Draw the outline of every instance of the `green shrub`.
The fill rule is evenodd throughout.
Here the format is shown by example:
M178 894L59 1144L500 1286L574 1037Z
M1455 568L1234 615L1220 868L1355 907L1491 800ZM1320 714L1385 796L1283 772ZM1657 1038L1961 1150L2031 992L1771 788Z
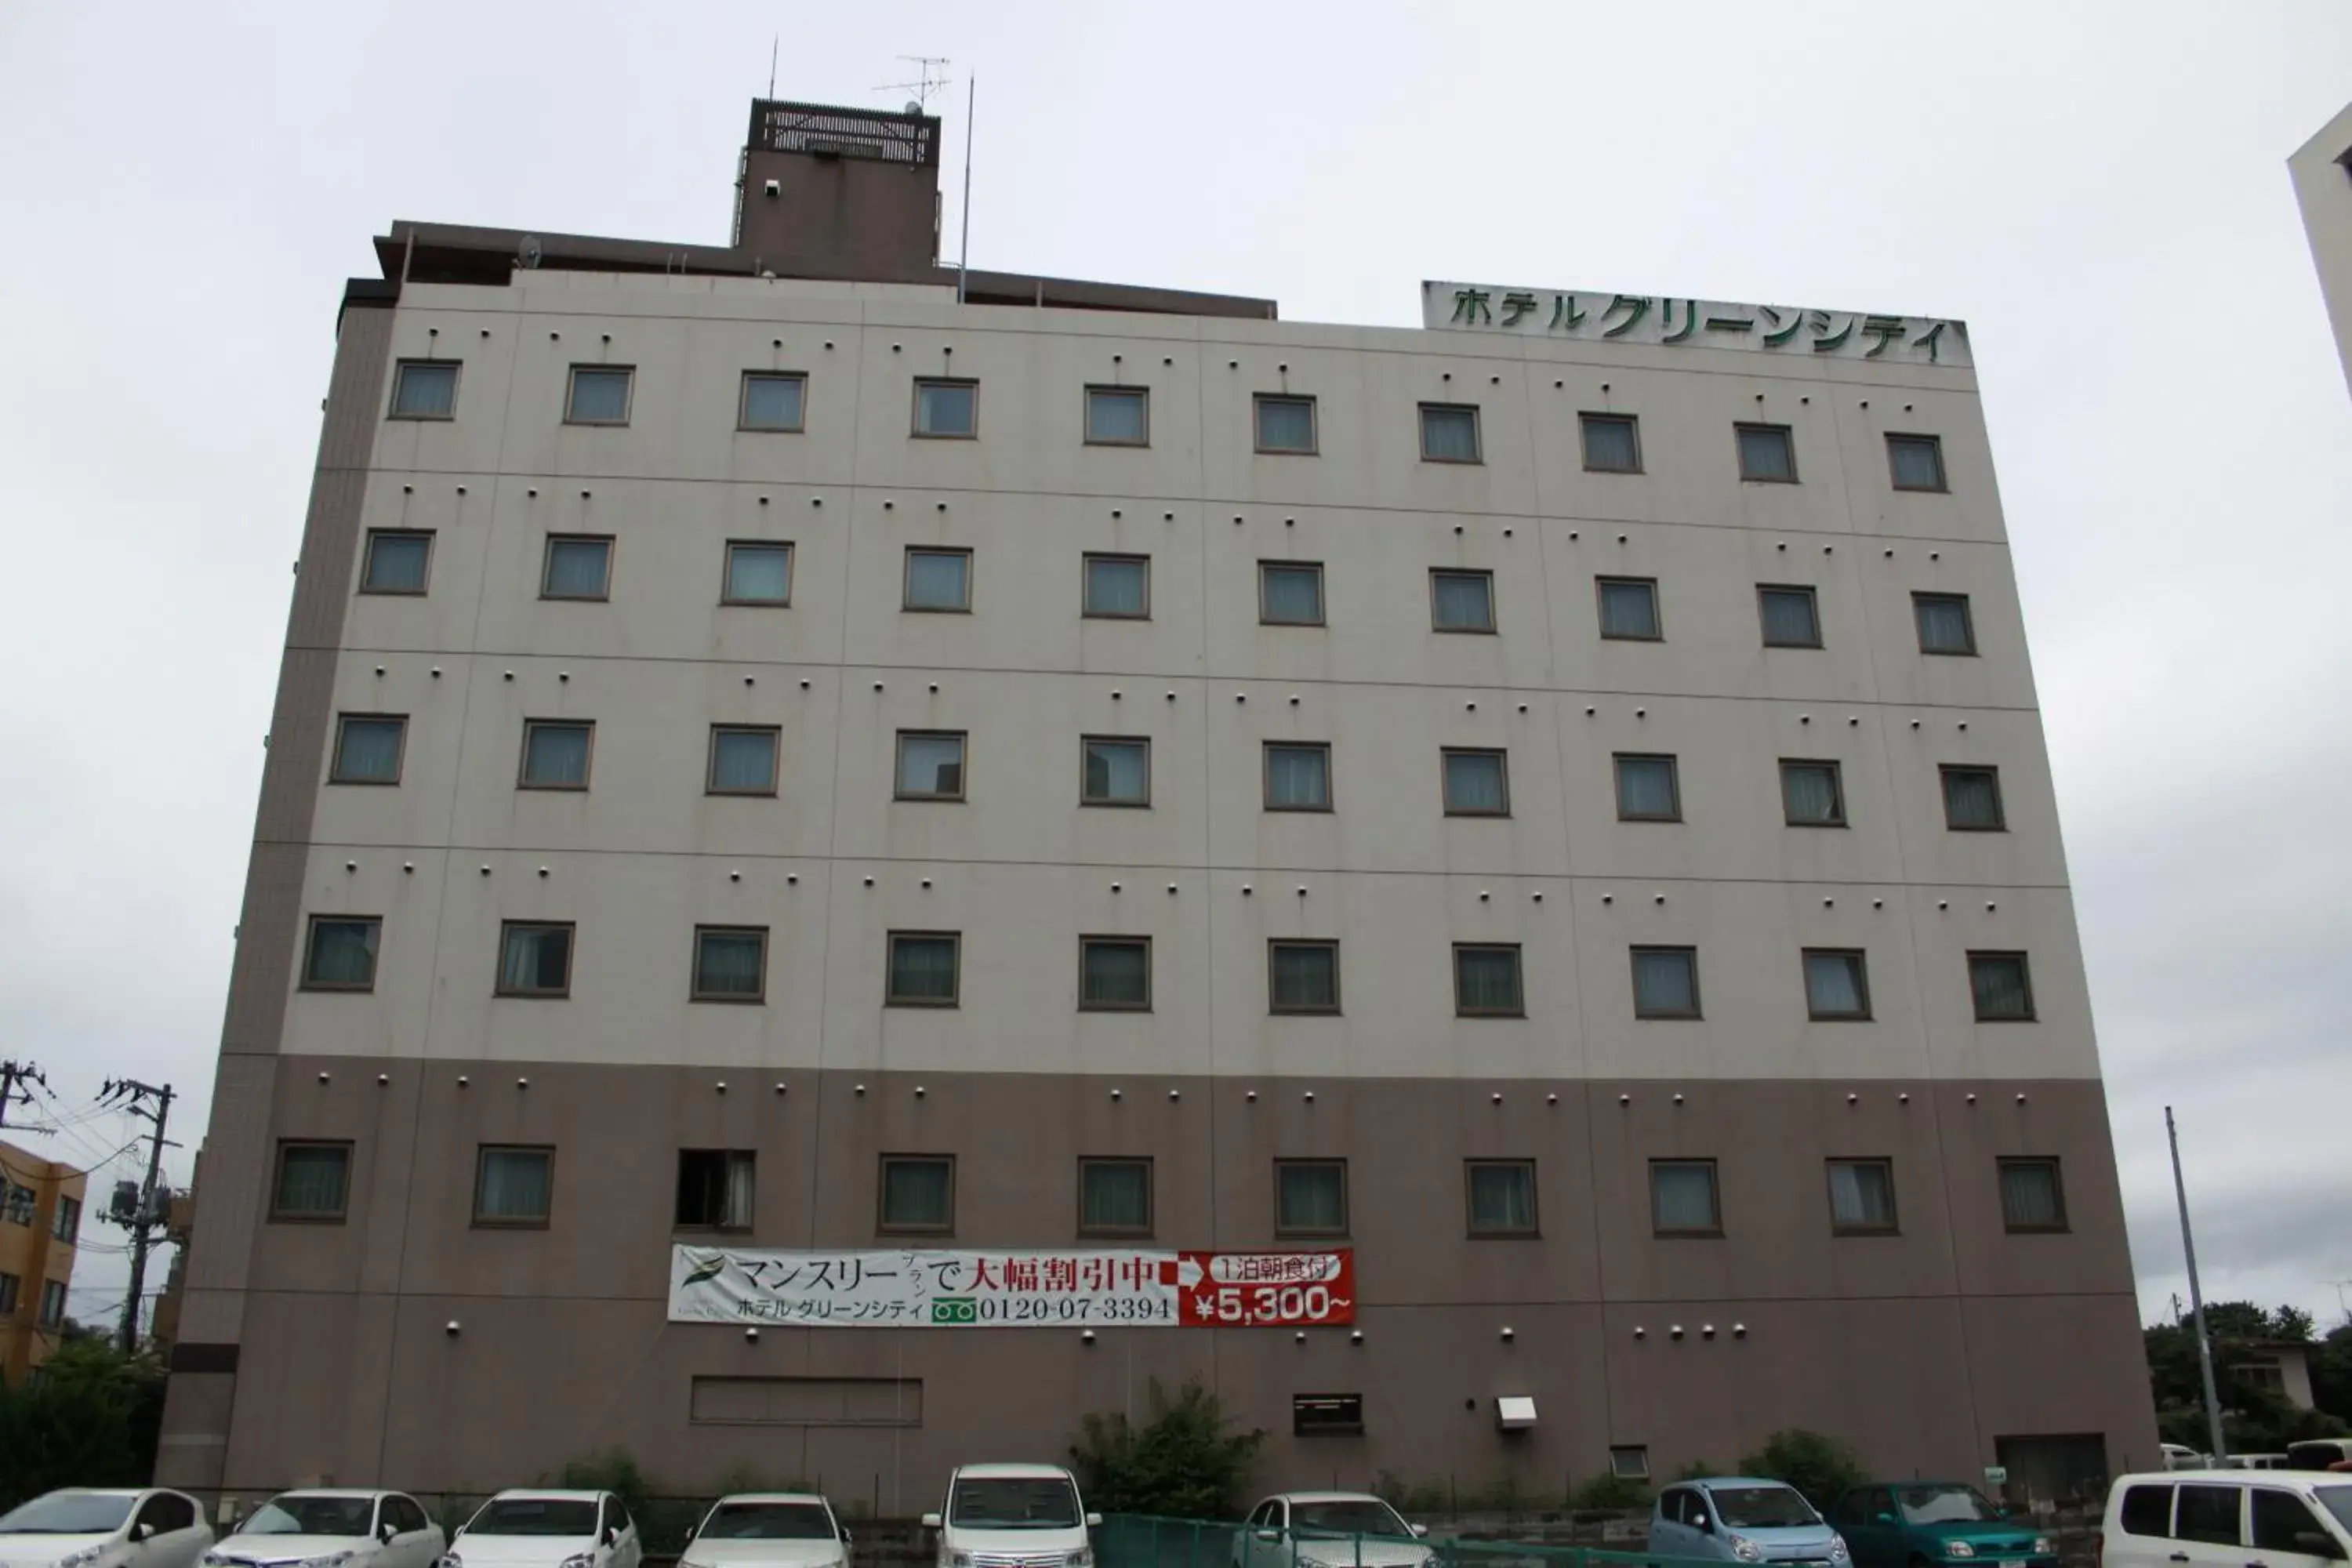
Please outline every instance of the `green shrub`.
M1643 1482L1605 1471L1590 1478L1577 1487L1570 1500L1573 1508L1580 1511L1603 1511L1621 1512L1647 1508L1651 1502L1650 1489Z
M1780 1480L1800 1490L1817 1510L1826 1510L1840 1493L1870 1479L1854 1450L1837 1438L1806 1429L1790 1427L1771 1434L1761 1449L1740 1461L1745 1475Z
M1091 1413L1083 1417L1080 1439L1069 1451L1088 1506L1104 1512L1140 1513L1181 1518L1227 1518L1237 1512L1239 1496L1266 1435L1263 1430L1234 1432L1220 1400L1197 1378L1187 1381L1172 1400L1156 1377L1148 1385L1149 1420L1138 1427L1122 1413Z
M617 1446L604 1450L573 1456L563 1463L555 1484L565 1489L608 1490L618 1496L633 1515L643 1513L654 1489L631 1453Z

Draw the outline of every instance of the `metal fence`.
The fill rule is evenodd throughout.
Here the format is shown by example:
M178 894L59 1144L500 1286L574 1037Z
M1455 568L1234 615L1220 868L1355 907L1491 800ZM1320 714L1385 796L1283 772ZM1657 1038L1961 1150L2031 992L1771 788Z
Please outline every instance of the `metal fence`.
M1426 1552L1428 1561L1444 1568L1698 1568L1695 1561L1559 1541L1478 1539L1465 1535L1430 1535L1416 1541L1312 1531L1253 1529L1241 1522L1111 1514L1095 1534L1097 1568L1402 1568Z

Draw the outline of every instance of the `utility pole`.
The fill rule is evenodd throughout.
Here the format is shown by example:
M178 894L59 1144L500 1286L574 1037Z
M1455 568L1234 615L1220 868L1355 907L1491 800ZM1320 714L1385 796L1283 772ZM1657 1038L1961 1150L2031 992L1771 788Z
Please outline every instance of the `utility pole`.
M2168 1105L2165 1114L2184 1246L2184 1252L2213 1462L2219 1465L2227 1456L2210 1343L2206 1327L2173 1111Z
M46 1089L46 1079L37 1063L20 1064L13 1059L0 1061L0 1126L5 1126L10 1104L31 1105L31 1091L22 1086L26 1083L39 1083Z
M154 1232L163 1226L167 1200L158 1184L162 1151L166 1142L164 1133L174 1092L169 1085L158 1088L133 1080L108 1080L99 1099L152 1122L148 1166L134 1207L126 1212L120 1205L110 1205L109 1218L130 1231L132 1240L129 1291L124 1303L120 1330L121 1349L127 1354L136 1351L139 1316L147 1258Z

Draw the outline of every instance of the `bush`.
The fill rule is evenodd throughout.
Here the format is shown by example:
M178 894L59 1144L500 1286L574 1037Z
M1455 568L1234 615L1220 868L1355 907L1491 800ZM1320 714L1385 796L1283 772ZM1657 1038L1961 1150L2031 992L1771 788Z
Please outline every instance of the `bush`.
M124 1355L101 1336L77 1336L65 1339L37 1373L16 1385L0 1387L0 1511L60 1486L144 1486L152 1474L164 1386L164 1371L150 1353Z
M1220 1400L1196 1378L1188 1380L1172 1400L1156 1377L1147 1386L1150 1419L1139 1428L1121 1413L1092 1413L1083 1418L1080 1440L1069 1451L1088 1505L1098 1510L1191 1518L1226 1518L1237 1512L1238 1499L1266 1435L1262 1429L1235 1433Z
M1672 1479L1676 1481L1685 1481L1706 1479L1721 1475L1723 1471L1708 1460L1694 1459L1685 1464Z
M1570 1500L1571 1508L1580 1511L1603 1511L1621 1512L1649 1508L1652 1500L1649 1488L1643 1482L1605 1471L1595 1475L1578 1486Z
M618 1446L601 1451L574 1456L565 1461L554 1484L565 1489L609 1490L618 1496L633 1516L644 1513L654 1489L632 1454Z
M1798 1489L1818 1510L1826 1510L1842 1491L1868 1480L1868 1476L1856 1453L1844 1443L1826 1435L1797 1427L1773 1432L1760 1450L1741 1460L1741 1470L1747 1475L1780 1480Z

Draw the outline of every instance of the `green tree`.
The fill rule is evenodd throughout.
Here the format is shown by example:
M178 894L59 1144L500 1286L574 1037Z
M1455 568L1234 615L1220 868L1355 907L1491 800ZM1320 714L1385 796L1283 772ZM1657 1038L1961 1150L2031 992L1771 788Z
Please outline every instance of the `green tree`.
M2310 1353L2310 1370L2315 1406L2340 1420L2352 1422L2352 1320L2331 1330L2321 1343Z
M122 1354L102 1337L65 1338L40 1368L15 1387L0 1387L0 1510L62 1485L118 1486L144 1484L152 1475L163 1394L164 1373L152 1353Z
M1100 1510L1195 1518L1225 1518L1237 1511L1238 1499L1266 1435L1262 1429L1236 1432L1220 1400L1196 1378L1188 1380L1173 1398L1155 1377L1147 1384L1148 1419L1139 1426L1121 1413L1090 1413L1083 1417L1079 1441L1069 1449L1087 1505Z
M1741 1460L1741 1470L1748 1475L1780 1480L1801 1491L1816 1509L1826 1510L1839 1493L1869 1479L1857 1455L1848 1445L1825 1434L1792 1427L1770 1434L1761 1449Z

